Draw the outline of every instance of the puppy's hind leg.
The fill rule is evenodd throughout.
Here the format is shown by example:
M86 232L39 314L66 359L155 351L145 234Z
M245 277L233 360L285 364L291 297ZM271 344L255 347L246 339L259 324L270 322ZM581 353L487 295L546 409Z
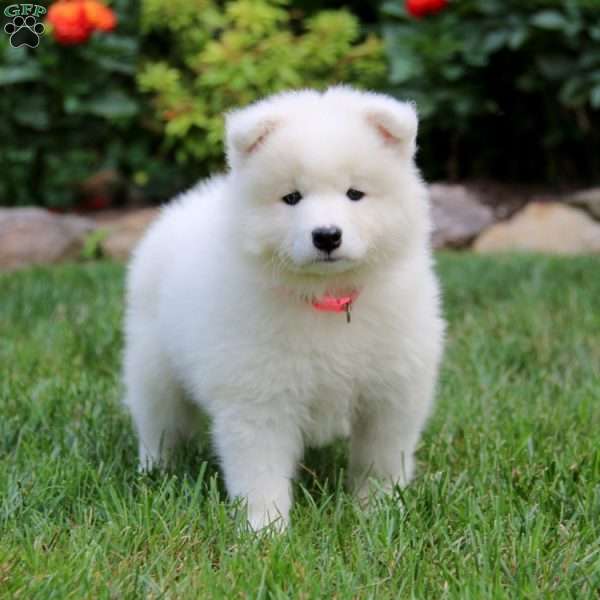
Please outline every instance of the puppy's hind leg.
M156 467L165 467L178 443L193 436L196 431L198 421L196 407L185 400L182 390L174 379L167 363L153 345L148 343L133 343L126 349L125 364L125 374L126 394L124 402L129 407L139 438L139 470L151 470Z

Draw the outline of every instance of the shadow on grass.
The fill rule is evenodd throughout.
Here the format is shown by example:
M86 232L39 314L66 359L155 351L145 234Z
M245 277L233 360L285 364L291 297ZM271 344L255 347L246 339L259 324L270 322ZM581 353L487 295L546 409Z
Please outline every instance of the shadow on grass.
M318 504L337 490L344 489L345 481L347 444L341 440L321 448L308 448L299 464L294 482L295 497L301 505L304 501ZM202 478L207 492L210 487L216 487L220 501L228 501L228 496L218 456L213 451L209 434L205 433L182 445L176 450L168 467L164 470L156 469L141 476L151 488L161 487L166 477L174 476L179 479L199 483L197 478ZM306 492L310 498L306 500Z

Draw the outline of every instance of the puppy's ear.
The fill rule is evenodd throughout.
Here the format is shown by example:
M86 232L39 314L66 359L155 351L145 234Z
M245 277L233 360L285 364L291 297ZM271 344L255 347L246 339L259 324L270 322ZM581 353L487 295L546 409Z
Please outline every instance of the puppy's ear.
M278 125L278 120L262 102L248 108L228 113L226 117L226 147L228 162L231 167L239 165L251 155L257 152L270 134Z
M403 154L412 157L416 149L416 139L418 124L417 113L412 103L397 101L389 97L380 96L373 99L367 108L366 113L367 120L371 126L375 128L384 143L389 146L397 148Z

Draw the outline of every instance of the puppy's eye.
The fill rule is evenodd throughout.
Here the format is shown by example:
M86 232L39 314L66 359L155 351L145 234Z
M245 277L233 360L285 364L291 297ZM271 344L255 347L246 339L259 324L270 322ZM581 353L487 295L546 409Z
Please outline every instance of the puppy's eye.
M289 205L296 205L302 198L302 194L298 191L296 190L283 196L282 199L283 202Z
M357 201L361 199L365 196L365 193L359 190L352 188L351 188L347 190L346 194L349 199L353 201Z

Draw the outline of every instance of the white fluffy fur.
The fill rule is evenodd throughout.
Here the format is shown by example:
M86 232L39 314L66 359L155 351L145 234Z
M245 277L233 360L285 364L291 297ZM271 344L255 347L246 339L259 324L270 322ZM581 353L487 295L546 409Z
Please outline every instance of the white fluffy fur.
M127 403L139 434L139 452L142 469L164 463L177 441L194 433L194 413L199 407L212 418L214 440L230 496L246 499L249 523L257 529L279 518L286 525L292 501L291 482L305 446L325 444L338 436L350 436L349 481L359 495L367 495L372 476L387 486L406 484L413 474L413 453L432 403L444 329L439 313L438 289L430 258L428 198L413 161L417 123L414 107L385 96L335 86L324 93L306 90L274 96L227 116L228 173L199 184L167 206L138 247L129 269L124 370ZM326 292L341 294L360 289L349 325L344 314L315 311L309 300ZM311 232L315 227L332 225L343 229L342 246L334 252L338 262L318 262L321 254L312 244ZM280 198L297 189L304 197L295 207L285 204ZM345 196L351 186L367 193L356 203Z

